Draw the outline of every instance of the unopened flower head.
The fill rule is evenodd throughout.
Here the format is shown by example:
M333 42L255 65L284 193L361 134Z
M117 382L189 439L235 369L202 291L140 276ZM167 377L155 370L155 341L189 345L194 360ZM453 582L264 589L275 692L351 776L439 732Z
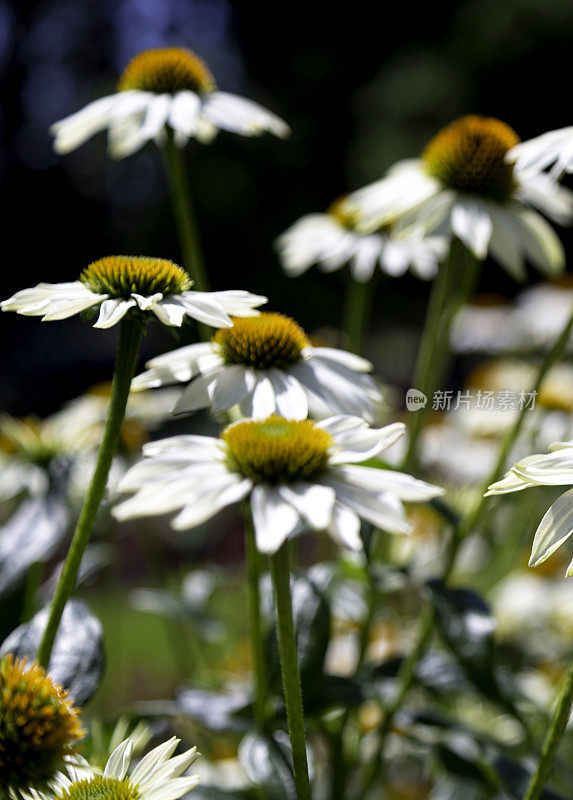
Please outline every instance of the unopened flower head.
M489 487L487 495L505 494L540 486L560 486L573 485L573 442L557 442L552 446L550 454L536 454L526 457L515 464L504 478ZM573 533L573 487L558 498L547 511L540 523L535 534L529 566L538 566L553 554ZM567 577L573 576L573 560L567 569Z
M78 742L84 734L78 716L78 711L72 704L64 690L50 679L39 665L7 655L0 660L0 797L19 796L28 789L42 789L54 778L58 769L63 766L64 758L73 753Z
M348 263L354 280L365 282L372 278L377 265L388 275L399 276L405 273L409 267L419 278L430 279L435 275L441 258L446 254L447 240L441 236L424 236L422 231L412 228L405 230L387 220L376 230L365 232L360 229L360 215L345 205L345 196L331 204L326 213L308 214L297 221L277 239L276 246L283 269L291 277L299 276L315 263L324 273L338 270Z
M408 533L411 528L401 501L425 501L442 493L441 489L402 473L358 465L391 445L404 434L404 426L398 423L374 430L357 416L336 416L317 422L287 419L273 415L264 420L247 419L229 425L219 438L199 436L177 436L144 446L145 459L130 470L120 484L119 490L134 494L114 509L116 518L125 519L178 511L171 525L177 529L190 529L208 520L225 507L248 497L253 518L257 546L263 552L276 552L285 540L306 528L327 531L340 545L355 550L361 549L360 517L382 529L394 533Z
M370 374L373 365L365 359L338 349L312 346L306 334L295 321L281 314L265 312L258 316L240 319L233 317L234 327L218 330L211 342L187 346L158 357L148 363L148 370L133 381L133 389L152 388L171 383L189 383L175 408L176 413L189 413L208 406L215 414L239 404L243 416L264 418L274 413L295 419L306 419L313 400L317 400L332 412L354 414L372 420L382 400L380 391Z
M162 145L170 131L176 144L181 147L192 137L204 142L212 141L218 130L227 130L246 136L256 136L268 131L282 138L289 134L289 127L283 120L260 105L236 95L220 91L208 67L202 59L187 49L173 47L147 50L135 56L129 63L119 81L117 92L94 101L78 112L54 124L50 130L55 138L54 147L57 152L66 153L74 150L99 131L107 130L110 156L120 159L135 152L151 139Z
M350 195L345 204L346 210L357 215L361 229L366 233L372 232L389 220L399 220L401 226L459 238L480 261L489 254L517 279L525 279L525 260L529 261L542 272L553 275L563 270L565 261L563 248L556 235L537 210L557 223L570 224L573 219L573 194L543 174L516 170L508 155L519 142L517 134L505 123L497 119L470 114L455 121L443 129L428 143L419 159L409 159L397 163L384 178Z
M84 269L77 281L57 284L42 283L35 287L17 292L13 297L0 303L2 310L11 311L30 316L41 316L43 321L61 320L96 307L100 309L94 328L109 328L116 324L128 313L135 313L141 318L152 314L166 326L181 326L187 317L214 327L227 327L232 325L229 315L248 316L258 313L253 309L265 302L266 298L243 291L201 292L191 290L192 282L185 270L169 260L137 256L109 256L97 260Z
M188 769L199 756L195 747L172 758L180 740L173 738L153 749L128 773L134 748L134 741L128 737L113 751L102 773L80 757L71 758L67 765L67 774L59 773L52 782L49 790L35 793L35 800L177 800L199 784L199 776L186 774Z

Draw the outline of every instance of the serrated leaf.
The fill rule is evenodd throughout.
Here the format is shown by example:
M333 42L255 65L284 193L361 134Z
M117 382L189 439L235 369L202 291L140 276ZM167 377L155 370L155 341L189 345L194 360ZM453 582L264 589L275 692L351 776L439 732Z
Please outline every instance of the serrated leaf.
M82 600L72 599L66 605L54 644L48 668L48 672L55 682L66 688L77 705L83 705L93 696L99 685L103 676L105 660L103 644L103 634L101 624ZM19 657L35 658L48 618L48 608L44 608L29 621L15 629L4 642L0 649L0 656L11 653Z

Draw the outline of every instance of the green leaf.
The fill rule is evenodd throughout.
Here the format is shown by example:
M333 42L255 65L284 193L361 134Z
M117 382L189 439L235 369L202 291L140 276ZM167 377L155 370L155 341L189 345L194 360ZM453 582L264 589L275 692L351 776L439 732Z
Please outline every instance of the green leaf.
M91 698L97 689L103 676L105 660L103 644L103 634L101 624L83 601L72 599L66 604L54 645L48 668L48 672L55 682L67 689L75 703L82 706ZM0 649L0 656L11 653L20 658L24 657L34 659L46 626L49 608L45 607L28 622L15 629L4 642Z
M246 734L239 745L238 756L247 776L252 783L262 788L267 800L296 800L296 795L290 750L284 742L277 738L277 734L272 738L259 733L250 732Z

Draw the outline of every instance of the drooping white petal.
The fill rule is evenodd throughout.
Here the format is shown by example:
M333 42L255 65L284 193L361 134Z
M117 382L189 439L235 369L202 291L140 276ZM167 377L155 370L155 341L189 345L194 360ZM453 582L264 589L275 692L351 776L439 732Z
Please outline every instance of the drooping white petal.
M493 223L486 204L475 200L458 198L454 204L451 213L451 227L453 232L479 260L483 260L487 255L489 243L493 232Z
M363 545L360 535L360 519L357 513L350 508L336 501L333 511L332 521L328 529L329 535L339 544L351 550L359 551L363 549Z
M390 492L376 492L347 484L339 480L335 471L333 470L320 478L320 483L332 487L336 493L336 499L341 503L351 508L361 517L376 526L391 533L409 533L413 527L407 519L402 504L396 496Z
M184 530L201 524L214 516L218 511L227 506L238 502L246 497L252 489L252 483L248 478L241 479L239 475L228 474L225 487L218 486L211 492L205 491L195 496L190 504L185 506L172 522L172 527L179 530Z
M132 308L136 306L136 301L132 299L128 300L117 299L113 298L104 301L101 305L98 319L94 325L95 328L106 329L111 327L118 323L127 313Z
M537 566L547 560L573 533L573 488L562 495L549 509L544 516L535 534L529 565Z
M378 429L365 426L339 432L334 436L335 446L329 459L331 464L358 463L374 457L397 441L404 435L405 427L404 423L395 423Z
M252 370L241 365L227 365L218 369L217 378L213 383L210 392L212 403L211 409L213 413L226 410L241 402L248 393L253 391L256 381L255 377Z
M55 152L63 155L76 149L95 134L105 129L111 117L111 111L117 103L117 95L103 97L89 104L74 114L53 124L50 128L50 134L55 137L54 146Z
M303 519L313 528L317 530L322 530L328 527L332 520L335 497L333 488L304 482L287 485L279 486L278 491L282 498L293 506Z
M245 397L241 403L241 410L243 415L257 419L264 419L276 412L276 398L273 386L270 380L263 371L256 375L256 384L253 390Z
M187 291L179 295L172 298L173 303L182 305L187 315L199 321L217 328L222 327L231 327L232 323L228 315L225 311L222 305L213 295L218 293Z
M300 383L291 375L276 368L271 368L267 373L272 384L275 396L276 408L279 414L286 418L300 420L306 419L308 412L308 403L306 394Z
M280 118L260 105L237 95L219 91L212 91L203 102L202 117L222 129L231 131L248 136L253 136L268 131L282 138L288 137L290 130L289 126Z
M255 316L259 313L256 309L261 305L268 302L268 298L264 296L254 294L244 290L227 290L223 291L209 292L209 297L220 305L229 316L246 317Z
M328 361L343 365L349 369L358 372L371 372L373 369L373 364L368 360L348 351L342 350L337 348L323 347L309 347L308 349L313 357L317 357L324 361Z
M225 367L220 367L196 378L187 386L174 409L174 414L187 414L203 408L209 407L211 401L213 388Z
M265 484L258 484L252 491L250 501L253 518L253 522L257 547L262 553L275 553L287 539L294 533L300 520L299 515L293 505L282 498L278 488L269 486Z
M173 99L170 110L168 123L172 129L183 134L187 137L192 136L197 130L199 116L201 108L201 104L199 96L194 92L186 90L177 93Z
M376 491L389 491L395 493L401 500L409 502L423 502L444 494L444 489L428 483L405 473L398 472L388 469L381 469L351 465L337 467L336 473L341 479L350 484Z
M565 253L559 238L549 224L535 211L522 207L517 207L516 212L522 238L524 251L528 260L544 274L553 277L560 274L565 266Z

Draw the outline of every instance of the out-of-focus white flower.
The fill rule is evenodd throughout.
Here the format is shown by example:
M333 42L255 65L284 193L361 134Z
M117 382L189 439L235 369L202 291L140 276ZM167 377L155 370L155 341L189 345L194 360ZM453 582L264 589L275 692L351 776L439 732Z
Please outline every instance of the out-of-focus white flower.
M398 423L381 429L370 429L362 419L350 416L337 416L318 422L286 420L276 415L262 421L246 420L229 425L219 438L196 436L177 436L144 446L145 459L130 470L121 482L119 489L134 495L114 508L116 518L123 519L180 511L171 524L175 529L188 529L205 522L226 506L249 497L258 549L264 552L275 553L285 540L305 528L325 530L341 545L358 551L363 547L359 534L361 517L382 529L394 533L407 533L411 528L401 501L424 501L443 493L441 489L402 473L357 465L381 452L404 433L404 426Z
M523 459L515 464L505 478L491 485L487 493L488 495L509 493L537 486L554 486L573 485L573 442L560 442L553 445L549 454L534 454ZM573 488L558 498L545 514L537 529L534 539L530 561L530 566L536 566L542 563L554 553L573 533ZM567 570L567 577L573 576L573 560Z
M325 213L315 213L304 216L277 239L276 245L282 266L287 274L292 277L298 276L315 264L325 273L338 270L348 263L354 280L365 282L371 279L377 265L387 274L393 276L403 275L409 267L419 278L430 279L436 275L439 261L445 256L447 249L446 237L436 236L424 237L423 232L413 229L402 231L388 224L378 231L365 233L360 230L356 216L343 210L343 201L339 200Z
M489 254L519 281L526 277L524 261L528 260L544 274L553 275L562 271L565 263L564 251L557 236L535 208L559 224L569 224L573 218L573 193L559 186L546 175L515 170L505 157L519 139L511 127L496 119L471 115L457 120L442 130L429 142L420 158L398 162L383 179L349 195L343 208L358 217L360 228L365 232L374 231L387 222L399 219L402 226L414 225L430 232L458 237L480 261Z
M44 792L31 792L29 796L35 800L59 800L64 797L68 800L82 800L100 798L108 800L177 800L197 786L200 781L199 776L186 774L188 769L199 756L195 747L178 756L172 757L180 740L174 737L147 754L128 775L134 744L131 739L127 739L116 748L110 757L102 773L79 756L71 758L67 766L67 775L59 772L51 783L51 790Z
M334 348L312 346L304 331L292 319L276 313L263 313L256 317L234 320L233 327L218 331L211 342L190 345L158 357L149 362L147 371L133 380L132 389L146 389L176 382L189 383L175 408L175 413L189 413L208 406L215 414L239 404L243 415L260 419L277 413L290 419L305 419L309 412L309 403L314 399L321 401L331 412L350 414L373 420L376 407L382 403L382 395L371 375L372 364L359 356Z
M64 154L74 150L100 131L107 130L109 153L114 158L123 158L137 151L150 139L162 145L169 130L173 133L175 144L181 147L192 137L204 143L210 142L221 129L247 136L256 136L268 131L282 138L287 137L291 130L284 121L260 105L237 95L219 91L206 64L192 52L179 48L159 48L144 51L135 56L126 68L120 80L117 92L94 101L76 113L52 125L50 132L55 137L54 148L58 153Z
M453 348L458 352L518 353L536 350L545 350L551 347L565 326L573 308L573 287L566 285L543 283L529 288L518 294L513 304L499 302L472 304L466 306L458 313L452 327L451 338ZM573 343L569 343L569 350L573 349Z
M100 311L94 328L109 328L117 324L127 313L152 314L166 326L181 326L187 317L214 327L228 327L232 325L229 315L248 316L258 313L253 309L266 302L267 298L244 291L201 292L191 291L192 281L181 267L166 259L126 256L109 256L94 262L85 269L77 281L55 284L42 283L35 287L22 290L0 304L3 311L12 311L29 316L41 316L43 322L65 319L98 306Z

